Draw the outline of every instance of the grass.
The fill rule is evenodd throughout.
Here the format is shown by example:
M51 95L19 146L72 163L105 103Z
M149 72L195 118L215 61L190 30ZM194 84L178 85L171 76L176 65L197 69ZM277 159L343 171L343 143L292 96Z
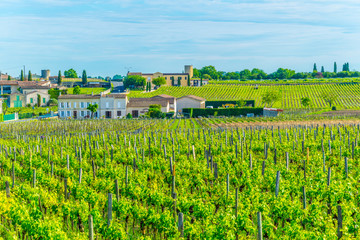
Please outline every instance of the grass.
M17 112L20 114L25 113L32 113L36 115L37 117L41 112L41 114L45 114L49 112L50 111L52 111L56 112L58 108L57 106L51 106L47 107L35 107L34 109L31 107L27 107L7 108L6 113L7 114L11 114ZM47 111L48 108L49 111Z
M104 88L81 88L80 94L98 94L108 89ZM75 88L68 88L67 91L68 94L73 94L73 89Z

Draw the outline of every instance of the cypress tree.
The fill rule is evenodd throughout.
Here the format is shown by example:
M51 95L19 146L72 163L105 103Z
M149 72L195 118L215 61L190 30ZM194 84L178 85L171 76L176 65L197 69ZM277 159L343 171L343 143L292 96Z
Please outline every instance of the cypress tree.
M85 70L83 70L82 77L82 81L83 85L87 85L87 75Z
M313 72L317 72L317 68L316 63L314 63Z
M61 72L59 69L58 78L58 83L57 81L58 85L60 85L62 84L62 77Z
M29 71L28 76L28 81L32 81L32 76L31 71Z
M9 74L8 76L8 80L11 80L11 76Z
M24 81L24 73L22 69L21 72L20 81Z
M337 73L337 65L335 61L334 64L334 73Z
M322 65L321 69L321 72L324 73L325 71L324 72L324 67Z

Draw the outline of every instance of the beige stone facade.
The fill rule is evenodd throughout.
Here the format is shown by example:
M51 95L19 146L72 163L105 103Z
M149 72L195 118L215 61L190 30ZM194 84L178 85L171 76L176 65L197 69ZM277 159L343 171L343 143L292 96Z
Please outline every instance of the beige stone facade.
M187 108L205 108L205 99L197 96L191 95L187 95L189 96L184 96L180 98L177 99L177 112L182 112L182 109Z
M155 87L152 83L152 80L159 77L164 77L166 81L165 87L166 86L192 86L193 82L188 80L193 77L193 66L191 65L186 65L184 69L184 73L163 73L159 72L151 73L131 72L128 73L128 76L133 75L137 75L141 76L145 78L147 82L150 82L153 89Z

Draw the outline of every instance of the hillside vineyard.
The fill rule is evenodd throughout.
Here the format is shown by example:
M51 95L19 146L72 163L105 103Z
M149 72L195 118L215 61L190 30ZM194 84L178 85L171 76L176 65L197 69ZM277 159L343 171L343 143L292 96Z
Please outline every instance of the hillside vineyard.
M2 125L0 129L0 181L2 185L0 197L0 218L5 240L16 236L20 239L177 239L181 237L188 239L267 239L335 239L341 236L345 239L359 239L359 233L360 201L359 138L360 124L340 123L326 124L296 125L280 127L207 128L182 128L166 129L167 120L90 120L86 121L52 121Z
M340 106L345 109L354 109L360 107L360 89L358 83L331 83L329 84L295 84L281 85L273 84L256 86L255 84L211 84L204 86L195 88L193 87L162 87L155 91L147 93L143 93L138 91L132 91L129 95L129 97L151 97L162 94L170 95L178 98L187 95L194 95L204 98L209 101L214 100L237 100L241 99L250 100L255 100L256 106L266 106L262 102L262 95L268 91L276 91L280 93L281 97L281 101L275 103L273 107L288 109L304 108L301 104L301 97L308 97L311 99L313 108L325 108L329 106L320 95L325 92L333 92L338 97L334 103L335 106Z

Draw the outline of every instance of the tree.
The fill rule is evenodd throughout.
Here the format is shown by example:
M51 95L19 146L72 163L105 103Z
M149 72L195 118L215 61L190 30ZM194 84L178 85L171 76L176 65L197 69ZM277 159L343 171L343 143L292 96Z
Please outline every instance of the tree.
M214 66L211 65L203 67L200 71L202 75L207 74L211 76L211 79L220 79L221 76L220 75L217 71ZM210 79L209 77L208 79Z
M51 98L48 103L49 107L50 105L57 106L58 104L58 100L55 98Z
M113 76L113 80L121 80L124 78L120 75L117 74Z
M8 108L7 103L7 102L5 99L2 103L3 114L6 114Z
M277 71L270 75L268 76L270 77L276 79L274 78L281 79L288 79L292 78L295 74L295 71L290 69L278 68L278 70Z
M324 71L324 67L322 65L321 69L321 73L322 73L326 72Z
M132 119L133 118L131 113L129 113L126 115L126 119Z
M171 85L174 86L175 84L174 77L173 76L169 78L171 78Z
M154 78L152 81L152 83L156 86L160 86L166 84L166 81L164 77L156 77L158 78Z
M41 105L41 98L40 94L37 94L37 106L40 107Z
M88 107L87 108L91 113L91 118L93 118L95 113L96 113L98 108L98 104L97 103L93 104L90 103Z
M58 85L61 85L62 83L62 79L61 70L59 70L58 77L58 82L57 80Z
M73 69L72 68L64 72L65 79L66 78L78 78L77 72Z
M165 114L161 112L161 105L159 104L153 104L149 106L149 109L146 115L151 118L164 118L165 116Z
M210 80L212 79L210 75L208 74L204 74L203 73L202 78Z
M337 98L337 96L334 92L330 92L330 91L328 92L323 92L321 96L325 102L329 104L330 105L330 109L336 100Z
M187 81L187 85L190 86L191 86L190 78L188 74Z
M243 79L244 80L250 77L251 73L252 72L248 69L245 69L241 71L240 74L240 79Z
M29 71L28 76L28 81L32 81L32 75L31 71Z
M313 70L313 72L317 72L317 68L316 63L314 63Z
M262 96L262 102L267 105L267 106L272 107L274 103L280 100L280 93L275 91L269 91L265 93Z
M8 76L8 80L11 80L11 76L9 74Z
M335 61L334 64L334 73L337 73L337 65Z
M306 108L310 106L311 102L310 98L308 97L302 97L301 100L301 105L305 107Z
M236 104L239 108L244 107L246 105L246 101L243 99L241 99L237 101Z
M73 90L73 94L78 95L81 93L81 88L78 86L76 86Z
M82 77L82 82L83 86L86 85L87 85L88 80L87 79L87 75L85 70L83 70Z
M137 75L130 75L132 76L127 76L124 81L124 86L125 88L134 89L141 89L143 90L146 85L146 79L144 77Z
M22 69L21 72L20 81L24 81L24 73Z

